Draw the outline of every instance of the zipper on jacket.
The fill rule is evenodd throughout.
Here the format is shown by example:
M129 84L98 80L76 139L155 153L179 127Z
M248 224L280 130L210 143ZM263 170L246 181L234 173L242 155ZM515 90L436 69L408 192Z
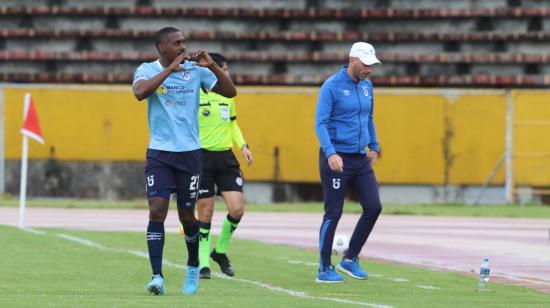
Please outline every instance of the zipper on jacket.
M359 111L358 118L359 124L358 143L358 153L361 153L361 135L362 131L361 122L361 113L362 109L360 97L358 93L358 91L359 81L356 85L356 95L358 99L359 107Z

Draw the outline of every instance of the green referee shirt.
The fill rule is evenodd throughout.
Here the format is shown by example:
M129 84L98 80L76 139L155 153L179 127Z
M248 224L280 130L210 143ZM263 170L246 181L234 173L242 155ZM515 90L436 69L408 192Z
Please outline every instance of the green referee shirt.
M236 110L234 98L227 98L213 92L205 93L200 90L199 122L200 140L201 148L211 151L223 151L231 149L233 142L241 149L245 143L244 139L236 121Z

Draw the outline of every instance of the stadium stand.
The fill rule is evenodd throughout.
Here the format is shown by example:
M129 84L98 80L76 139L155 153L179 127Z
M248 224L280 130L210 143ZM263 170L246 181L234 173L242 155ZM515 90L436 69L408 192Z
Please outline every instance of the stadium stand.
M223 52L231 62L233 76L239 84L286 85L314 85L320 83L346 60L346 54L353 41L367 41L374 44L384 65L378 67L374 81L380 86L539 87L550 85L550 56L546 51L550 41L550 10L541 1L501 0L477 1L425 1L383 0L363 2L354 0L342 1L191 1L181 2L165 0L78 1L74 0L10 1L2 1L0 15L0 81L29 82L65 82L130 83L134 69L141 62L157 58L151 43L156 30L166 25L172 25L181 29L189 40L188 48Z

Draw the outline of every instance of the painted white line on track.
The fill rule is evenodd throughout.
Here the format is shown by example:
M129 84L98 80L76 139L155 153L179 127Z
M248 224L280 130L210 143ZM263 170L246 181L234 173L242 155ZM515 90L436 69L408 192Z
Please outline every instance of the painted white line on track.
M338 298L313 296L305 293L271 285L260 281L231 277L215 272L212 274L219 278L237 281L257 286L276 292L287 294L294 297L317 300L328 301L346 304L350 304L378 308L394 308L393 306L387 305L364 302L350 300ZM148 254L141 251L137 251L121 249L112 249L89 240L61 233L56 233L55 236L71 241L90 247L106 251L131 254L139 257L148 258ZM186 270L187 266L175 263L164 258L163 264Z

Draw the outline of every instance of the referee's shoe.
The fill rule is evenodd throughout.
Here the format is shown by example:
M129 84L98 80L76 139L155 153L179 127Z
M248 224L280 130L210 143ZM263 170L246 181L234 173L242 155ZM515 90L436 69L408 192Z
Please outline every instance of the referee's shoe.
M214 248L210 256L215 262L219 264L221 271L228 276L233 277L234 275L234 271L230 264L229 259L228 259L226 254L224 253L218 253Z

